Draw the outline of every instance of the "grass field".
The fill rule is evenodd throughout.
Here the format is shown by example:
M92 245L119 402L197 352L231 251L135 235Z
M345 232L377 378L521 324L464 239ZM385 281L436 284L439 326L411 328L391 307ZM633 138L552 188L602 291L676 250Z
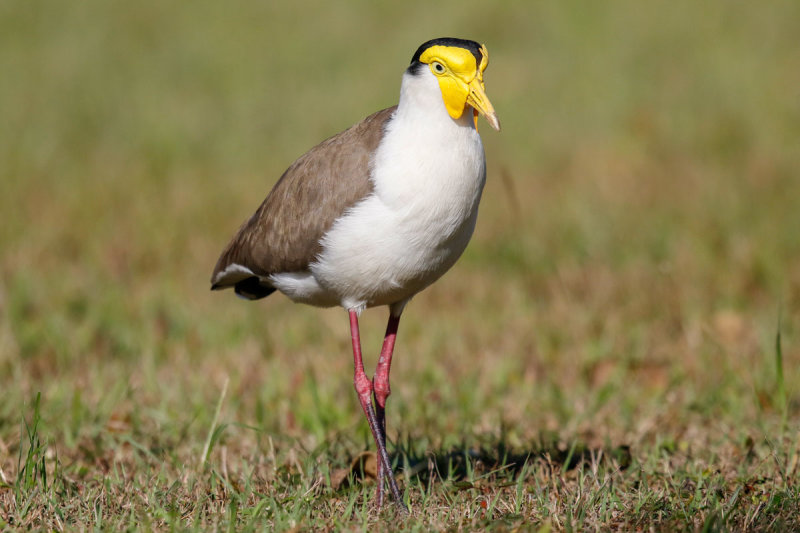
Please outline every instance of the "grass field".
M375 3L161 2L55 2L10 0L0 7L0 529L350 530L394 528L409 530L798 530L800 432L800 2L702 2L403 2L392 8ZM485 41L493 57L485 83L505 129L499 135L482 123L489 173L476 235L455 269L409 304L400 328L388 408L390 446L413 516L404 522L371 506L370 440L352 385L347 314L295 305L279 294L254 304L209 291L208 276L223 245L291 161L317 142L397 99L400 75L420 42L446 34ZM387 312L378 308L361 316L368 367L373 368Z

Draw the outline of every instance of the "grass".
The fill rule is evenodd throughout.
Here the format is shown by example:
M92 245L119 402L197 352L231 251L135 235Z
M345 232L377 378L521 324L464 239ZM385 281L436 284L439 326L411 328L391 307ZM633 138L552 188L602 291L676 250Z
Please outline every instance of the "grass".
M373 3L284 5L194 2L192 8L155 2L7 2L0 5L0 213L0 529L366 529L390 526L408 530L790 530L800 528L798 485L800 382L800 209L800 99L799 8L795 2L682 4L620 0L596 5L453 2L385 7ZM492 55L486 86L505 128L500 135L483 126L490 175L474 240L454 270L410 304L401 324L388 409L390 446L413 516L405 523L370 506L369 435L354 395L346 314L294 305L278 294L254 305L208 290L208 276L221 247L293 159L321 139L395 100L401 71L419 42L444 34L485 41ZM378 352L386 311L370 310L361 318L365 354Z

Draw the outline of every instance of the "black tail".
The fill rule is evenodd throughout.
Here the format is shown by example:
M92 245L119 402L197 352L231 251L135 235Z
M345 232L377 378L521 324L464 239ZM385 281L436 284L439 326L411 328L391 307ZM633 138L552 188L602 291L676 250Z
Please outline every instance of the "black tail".
M268 296L277 290L271 286L262 284L260 278L253 276L237 282L234 286L235 293L242 298L250 300L257 300ZM223 286L218 284L212 285L211 290L218 290L230 287L230 285Z
M250 300L257 300L268 296L277 290L269 285L263 285L258 277L252 276L254 277L247 278L237 283L234 288L236 294L241 297Z

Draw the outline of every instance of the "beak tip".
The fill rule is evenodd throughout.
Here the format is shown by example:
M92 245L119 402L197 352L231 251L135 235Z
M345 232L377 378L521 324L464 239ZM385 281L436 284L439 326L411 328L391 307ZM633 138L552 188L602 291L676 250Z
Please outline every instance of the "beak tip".
M499 132L500 130L501 132L501 126L498 118L497 117L496 113L492 113L487 115L486 116L487 120L492 128Z

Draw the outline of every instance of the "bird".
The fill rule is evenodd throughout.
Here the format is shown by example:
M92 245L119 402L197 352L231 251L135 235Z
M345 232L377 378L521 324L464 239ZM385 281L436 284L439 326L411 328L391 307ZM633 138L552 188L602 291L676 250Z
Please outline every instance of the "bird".
M477 128L480 114L498 132L501 124L485 90L484 73L490 60L486 46L471 40L445 37L429 40L418 47L402 75L398 105L381 110L312 148L289 166L252 216L243 223L219 257L211 278L211 290L232 288L243 299L258 300L278 291L294 302L323 307L341 307L348 312L354 364L354 386L377 448L377 508L383 505L386 484L400 512L409 513L395 479L386 448L385 407L390 391L389 374L401 315L411 298L440 278L462 254L473 233L486 176L485 152ZM363 363L358 318L366 308L388 306L389 317L373 380L366 375Z

